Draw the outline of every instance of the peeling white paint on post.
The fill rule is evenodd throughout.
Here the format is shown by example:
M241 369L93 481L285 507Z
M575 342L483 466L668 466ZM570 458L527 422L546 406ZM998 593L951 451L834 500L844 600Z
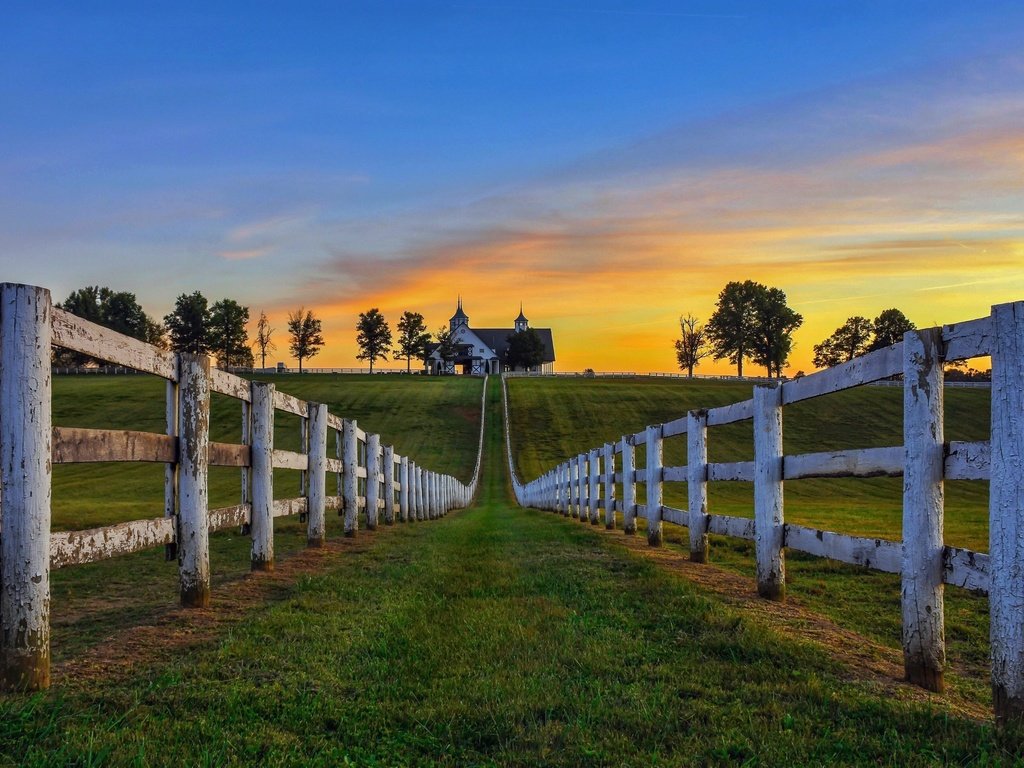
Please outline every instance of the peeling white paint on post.
M409 518L410 500L410 495L409 491L410 485L410 463L408 457L401 456L399 466L399 520L402 522L408 522Z
M178 411L178 390L176 381L167 380L165 384L165 414L166 434L171 437L177 437ZM164 518L173 518L177 515L176 501L177 479L177 463L165 463L164 480ZM170 562L177 560L177 546L176 541L165 545L165 560ZM175 379L178 378L177 366L178 362L176 356L174 361L175 371Z
M568 462L568 495L570 515L574 519L579 517L579 488L577 480L578 470L578 461L575 457Z
M426 488L426 471L420 466L416 466L417 479L416 483L417 493L417 520L423 521L428 519L427 499Z
M646 434L646 505L647 531L648 545L653 546L661 546L663 539L662 509L663 499L662 471L663 465L663 448L662 427L660 424L647 427Z
M564 462L560 465L559 474L559 502L561 514L566 517L571 516L571 470L568 462Z
M209 606L210 590L208 495L209 419L210 412L209 357L181 353L179 367L180 410L179 420L178 554L181 606L204 608Z
M994 337L992 349L990 506L990 588L992 683L996 721L998 725L1024 724L1024 589L1021 584L1024 571L1024 301L995 306L992 310Z
M377 525L380 495L380 437L376 434L368 434L366 440L366 464L367 474L365 495L366 499L367 526L368 530L375 530Z
M306 477L307 497L307 547L323 547L326 534L326 480L328 409L326 404L308 403L308 472Z
M357 424L356 420L345 419L343 422L342 437L343 488L342 503L344 514L344 524L343 528L345 537L354 537L358 531L358 507L357 503L358 481L357 473L358 457Z
M52 430L51 336L52 306L49 290L32 286L4 283L0 288L0 455L3 459L1 500L3 532L0 542L0 656L4 690L37 690L47 688L50 682L50 538L52 475L51 452Z
M600 494L599 477L601 469L600 452L598 449L592 449L588 454L589 470L588 502L590 523L597 526L600 522Z
M577 456L577 473L578 515L580 522L586 523L588 519L588 510L589 505L588 490L588 468L587 456L584 452Z
M621 440L622 472L623 502L623 530L625 534L632 535L636 533L636 515L637 511L636 500L635 467L635 447L631 436L623 436Z
M251 570L273 571L274 563L273 508L274 396L275 385L254 381L251 385L251 407L252 423L251 460L252 464L251 481L252 504L250 518L251 556Z
M757 587L759 595L770 600L783 600L785 595L783 476L782 387L770 385L755 385L753 396L754 451L755 455L754 502Z
M614 445L611 443L606 443L603 450L604 454L603 466L604 470L604 493L605 527L609 530L614 529L615 525L614 489L615 485L614 477L615 459Z
M707 410L695 410L688 413L687 432L687 480L688 502L688 525L691 562L706 563L709 557L709 538L707 532L708 499L707 492Z
M385 525L393 525L395 521L395 500L394 477L395 471L394 448L390 445L383 446L383 455L382 466L384 473L384 521Z

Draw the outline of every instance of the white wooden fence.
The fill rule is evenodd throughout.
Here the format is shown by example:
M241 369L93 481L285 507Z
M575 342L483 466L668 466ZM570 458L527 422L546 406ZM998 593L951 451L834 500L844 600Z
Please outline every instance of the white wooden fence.
M707 561L709 532L755 541L757 590L768 599L785 598L785 548L902 576L902 640L907 680L941 692L945 662L943 584L952 584L988 594L991 614L991 674L996 722L1024 721L1024 301L995 306L987 318L908 333L900 343L827 370L795 380L755 386L752 399L719 408L692 411L670 423L654 425L567 460L524 485L511 473L518 503L597 523L603 508L606 527L614 527L616 511L622 514L626 533L635 533L637 515L646 517L649 544L660 545L664 522L688 527L691 560ZM782 414L786 405L895 376L904 376L904 445L783 456ZM862 538L784 522L783 481L811 477L866 477L900 476L904 477L902 541ZM942 362L988 355L992 358L990 441L945 442L943 432ZM990 542L988 555L943 544L943 479L990 480ZM708 463L708 428L753 419L754 461ZM750 482L754 485L754 519L708 513L708 481ZM686 435L688 465L662 467L663 440ZM664 482L687 482L688 509L675 509L661 503ZM645 468L636 471L633 460L638 447L646 452ZM636 483L645 483L647 504L636 504ZM616 483L621 485L622 499L615 498Z
M340 510L345 536L355 536L362 518L369 530L375 528L381 515L385 524L434 519L470 503L479 482L480 454L470 483L419 466L349 420L329 413L326 405L301 400L276 390L273 384L249 381L211 367L206 357L164 351L54 308L46 288L6 283L0 286L0 444L2 492L0 499L0 683L8 690L42 689L49 684L50 569L87 563L162 545L177 555L182 606L207 607L210 595L209 533L240 525L250 532L252 570L274 569L274 517L298 514L306 518L308 546L322 547L326 532L326 510ZM51 348L57 346L166 379L166 434L51 426ZM90 530L51 532L51 468L53 463L122 462L162 462L165 466L164 517L126 522ZM210 393L224 394L241 402L242 444L210 442ZM240 504L226 508L208 509L208 467L239 467L242 471ZM300 417L302 449L297 453L274 447L274 420L276 410ZM301 470L300 497L275 500L272 481L273 468ZM327 477L336 477L336 495L328 495Z

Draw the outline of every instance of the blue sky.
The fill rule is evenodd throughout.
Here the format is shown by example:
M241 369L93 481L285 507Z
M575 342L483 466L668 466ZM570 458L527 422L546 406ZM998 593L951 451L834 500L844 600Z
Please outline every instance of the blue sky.
M724 280L760 276L800 297L825 327L849 308L830 299L864 290L845 273L828 278L838 247L878 261L878 243L917 243L875 263L876 274L912 271L923 249L942 274L930 296L937 322L1006 296L979 288L972 305L936 286L969 282L955 269L964 240L993 256L978 263L980 278L1024 295L1021 254L1021 138L1024 4L991 2L721 3L338 3L323 4L7 4L0 43L0 261L4 279L46 285L59 297L92 282L136 292L152 315L163 316L178 293L198 289L278 313L299 304L321 308L337 341L324 355L323 364L349 364L354 311L371 306L419 309L436 325L458 291L494 326L524 298L538 324L562 327L585 347L600 315L573 291L573 278L597 302L617 301L660 346L672 335L671 319L691 306L706 315ZM647 266L671 271L659 296L638 296L641 288L617 277ZM716 269L686 256L688 243L702 243L717 255ZM807 232L809 214L840 223L835 233ZM931 224L938 235L932 251L922 233ZM805 291L807 269L824 277ZM897 281L887 306L906 294ZM765 231L800 233L766 241ZM699 276L701 290L679 296Z

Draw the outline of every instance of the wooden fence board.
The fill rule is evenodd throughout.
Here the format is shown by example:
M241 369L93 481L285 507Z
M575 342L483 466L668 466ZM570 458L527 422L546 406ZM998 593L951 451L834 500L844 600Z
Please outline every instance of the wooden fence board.
M159 376L172 381L178 381L177 361L174 353L164 350L78 317L66 311L53 307L52 312L52 344L72 350L112 363Z
M113 430L53 427L52 461L56 464L103 462L149 462L172 463L177 462L178 438L163 434L125 430Z
M903 351L902 342L855 358L840 365L797 379L783 383L782 404L786 405L850 388L878 380L889 378L903 372Z
M162 518L132 521L88 530L51 532L50 537L50 562L53 569L93 562L175 542L175 518Z

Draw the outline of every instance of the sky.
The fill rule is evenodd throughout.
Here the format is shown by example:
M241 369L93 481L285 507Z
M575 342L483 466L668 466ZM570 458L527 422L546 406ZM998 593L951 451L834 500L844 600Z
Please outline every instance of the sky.
M782 289L803 318L788 372L811 371L812 348L849 317L898 307L921 327L981 317L992 304L1024 299L1024 6L1019 2L612 2L383 2L321 3L5 3L0 58L0 280L46 286L58 302L79 286L98 284L134 292L149 314L161 319L179 294L200 290L212 301L227 296L271 317L278 349L271 357L288 362L284 317L301 305L322 317L328 344L309 366L357 366L354 326L360 312L378 306L394 327L403 310L422 312L433 330L446 323L460 294L472 325L510 328L522 302L532 326L553 328L559 370L672 371L680 314L708 318L725 283L750 278ZM707 360L698 373L729 373L728 361Z

